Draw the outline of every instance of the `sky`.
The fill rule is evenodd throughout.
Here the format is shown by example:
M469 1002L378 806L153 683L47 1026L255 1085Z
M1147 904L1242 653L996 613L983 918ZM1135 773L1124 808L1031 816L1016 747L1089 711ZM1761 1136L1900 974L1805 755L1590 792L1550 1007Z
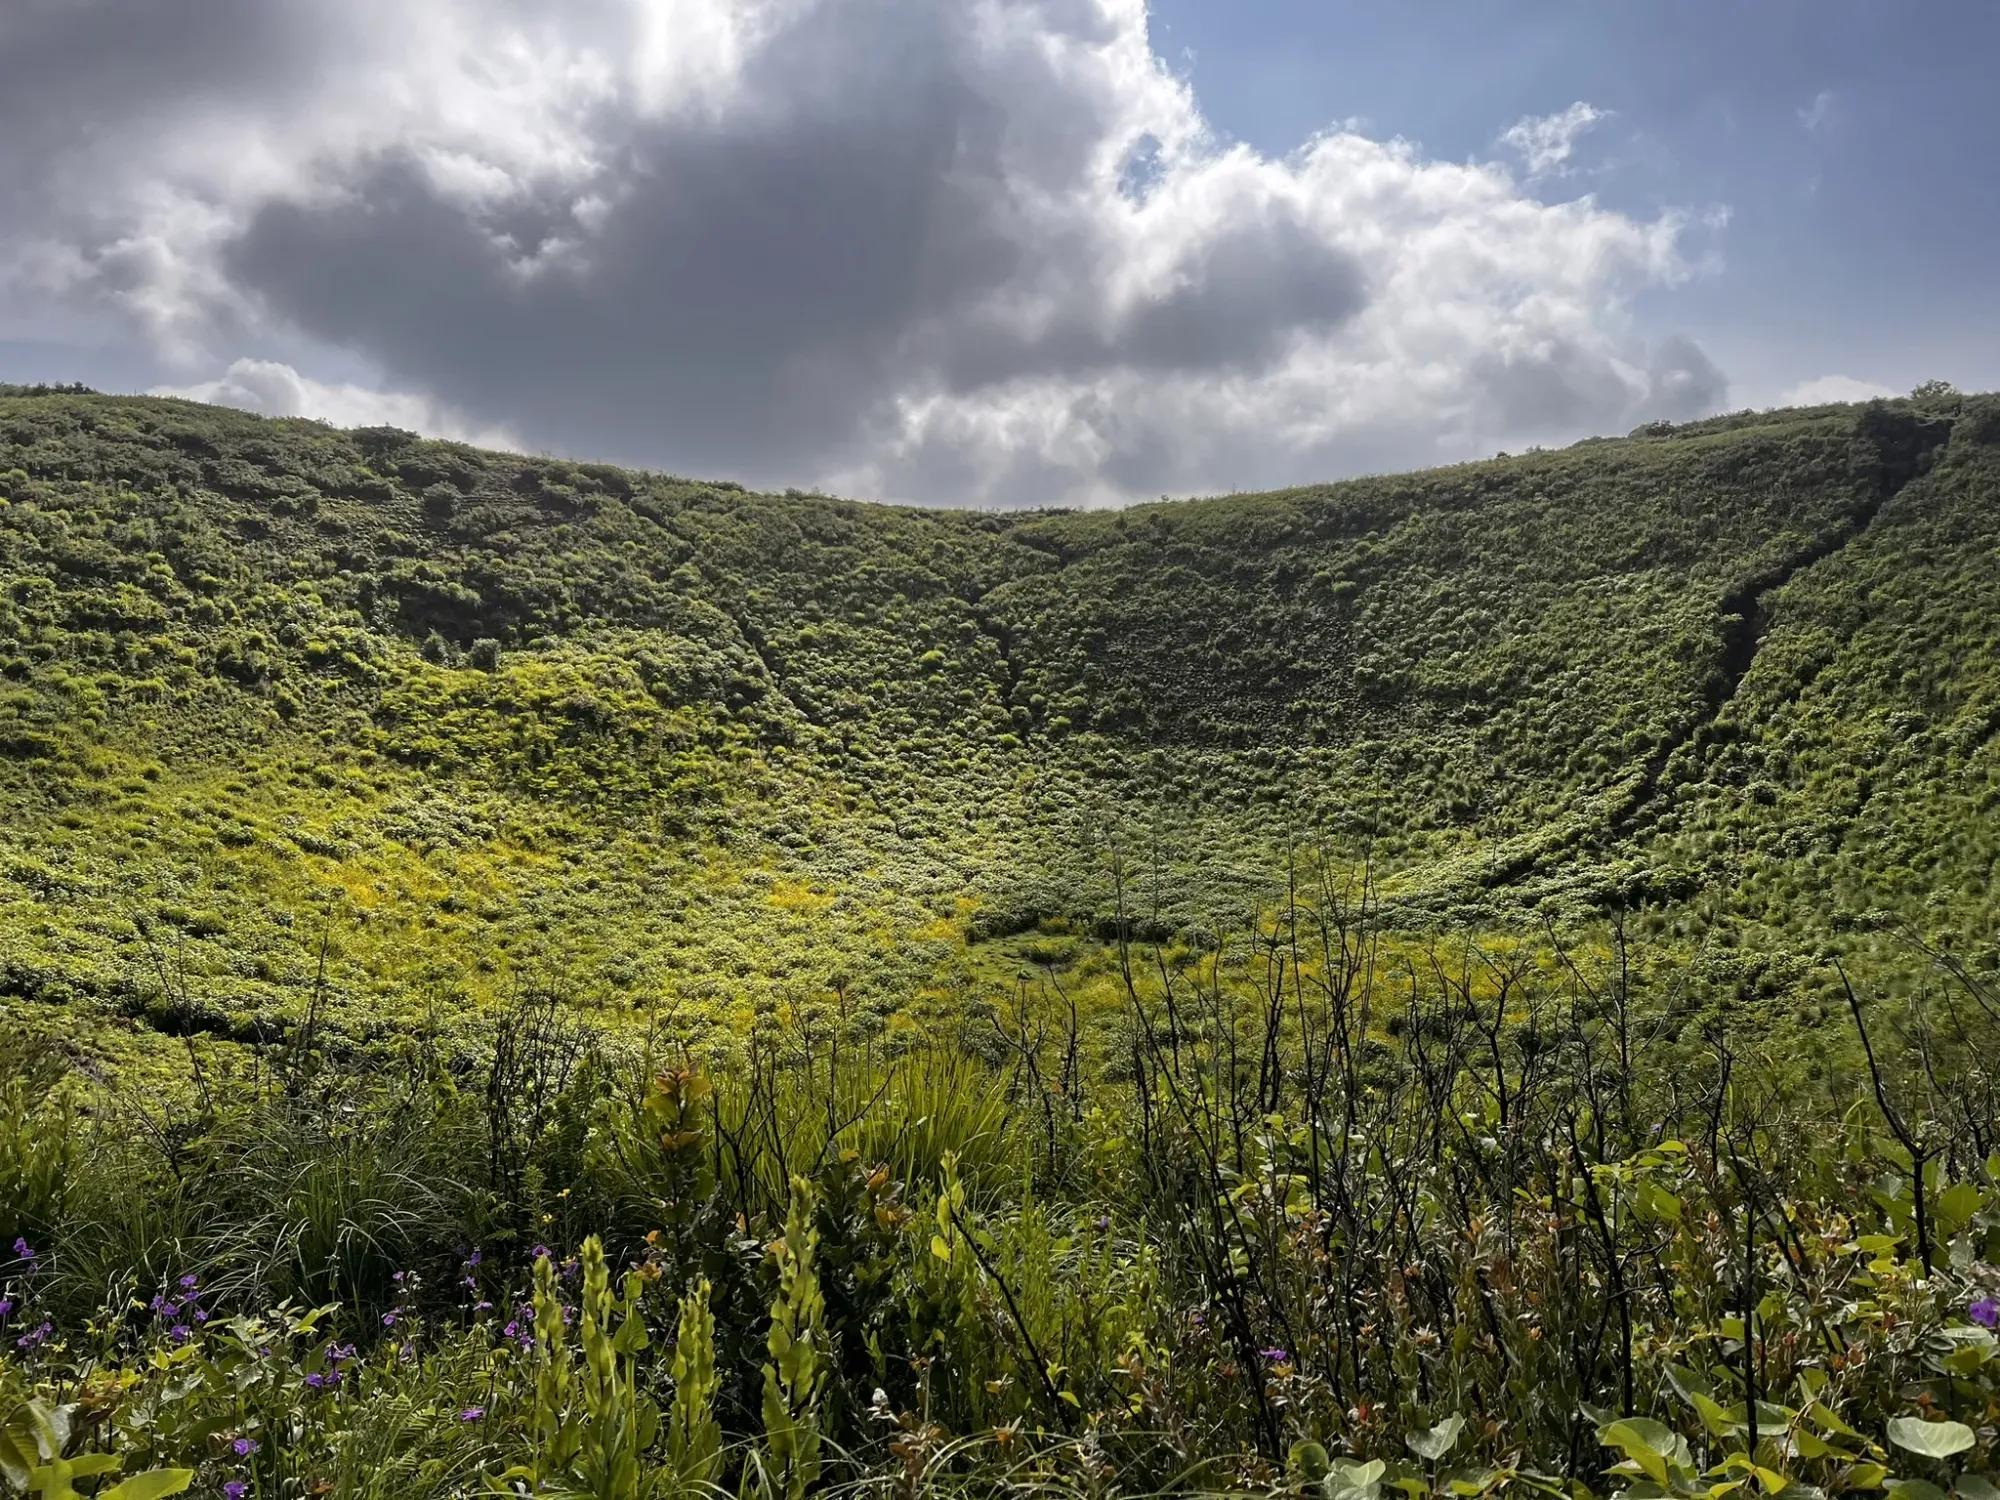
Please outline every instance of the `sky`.
M2000 387L2000 93L1989 86L2000 16L1989 0L1420 0L458 0L8 0L0 9L0 381L69 380L715 477L928 504L1087 505L1292 484L1463 459L1725 410L1898 392L1926 378Z

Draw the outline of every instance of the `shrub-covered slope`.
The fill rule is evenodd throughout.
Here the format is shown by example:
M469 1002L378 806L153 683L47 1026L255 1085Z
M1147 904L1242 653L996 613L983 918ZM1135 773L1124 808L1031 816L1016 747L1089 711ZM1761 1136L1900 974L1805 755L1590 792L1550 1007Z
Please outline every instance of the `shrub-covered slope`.
M1883 912L1990 947L2000 683L2000 400L1976 398L1742 416L1422 474L1104 514L923 512L671 478L151 399L0 394L0 1005L42 1027L101 1017L144 1038L191 1028L254 1037L312 1005L354 1032L544 987L586 1004L742 1019L765 1007L839 1003L903 1027L1006 986L1024 961L1072 963L1124 906L1158 934L1195 931L1267 900L1297 839L1372 856L1407 924L1642 906L1656 927L1763 929L1774 947L1812 948ZM1137 872L1114 894L1112 850Z

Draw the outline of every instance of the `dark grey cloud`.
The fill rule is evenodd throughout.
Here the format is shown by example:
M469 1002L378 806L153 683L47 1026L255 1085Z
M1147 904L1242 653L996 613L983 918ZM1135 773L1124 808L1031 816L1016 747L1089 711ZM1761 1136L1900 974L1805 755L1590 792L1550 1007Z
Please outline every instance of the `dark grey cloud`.
M886 3L823 10L780 40L763 61L755 94L724 127L704 122L629 125L607 139L620 182L617 201L587 229L562 184L471 217L401 152L364 164L340 199L321 205L267 204L223 250L231 279L284 318L327 342L363 348L396 378L563 446L702 469L740 467L751 452L766 466L797 468L840 441L894 377L893 359L909 328L1007 279L1019 252L986 223L996 182L987 109L957 78L937 24L911 26ZM584 247L524 278L516 265L561 243Z
M818 8L763 53L749 91L726 121L665 122L607 131L622 191L607 215L586 229L559 188L473 220L402 154L367 164L340 199L324 205L268 204L224 250L231 280L319 339L364 348L400 380L569 448L702 469L740 468L751 453L766 472L799 475L844 441L882 400L926 375L961 393L1024 377L1069 378L1116 366L1187 371L1266 364L1298 336L1338 325L1365 301L1354 259L1275 207L1200 244L1168 287L1113 316L1103 306L1101 253L1086 221L1033 243L1015 220L1010 172L1073 193L1089 164L1075 147L1101 138L1102 123L1087 110L1056 132L1041 113L1027 150L1003 161L1004 103L977 87L962 25L885 0ZM1043 295L1054 304L1032 329L989 307L1012 290ZM588 248L524 282L514 262L572 242Z
M313 7L277 0L10 0L0 11L0 113L8 127L8 148L0 154L0 163L15 172L48 166L96 135L116 136L147 119L169 126L189 96L214 95L274 99L291 86L305 66L318 28Z
M1671 337L1646 354L1643 368L1633 368L1604 351L1573 339L1552 340L1482 358L1476 367L1489 404L1486 426L1494 432L1542 442L1580 431L1599 431L1643 420L1683 421L1715 411L1727 395L1728 380L1697 345L1684 337Z
M1415 461L1504 437L1698 410L1720 398L1722 377L1692 344L1635 351L1622 326L1631 294L1680 276L1673 223L1535 202L1501 168L1440 165L1348 133L1324 138L1284 163L1213 144L1188 93L1152 59L1140 0L569 0L351 0L337 8L278 0L20 1L0 18L0 133L0 180L18 209L0 233L0 305L11 283L132 324L202 374L249 355L228 378L189 387L225 400L355 409L356 390L271 362L279 345L327 350L375 372L392 408L453 413L458 429L503 427L531 445L763 481L813 481L926 500L1068 501L1314 476L1389 450ZM50 80L99 96L87 108Z
M1683 422L1718 410L1728 395L1729 383L1726 376L1693 340L1676 335L1663 341L1654 351L1648 367L1647 395L1640 408L1648 418Z

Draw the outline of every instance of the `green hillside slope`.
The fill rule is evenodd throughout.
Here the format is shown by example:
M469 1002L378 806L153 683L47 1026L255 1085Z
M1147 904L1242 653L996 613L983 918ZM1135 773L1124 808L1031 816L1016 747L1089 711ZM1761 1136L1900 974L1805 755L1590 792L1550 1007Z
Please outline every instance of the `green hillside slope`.
M1270 900L1299 841L1377 863L1399 924L1508 925L1632 906L1660 933L1756 941L1773 995L1789 981L1780 958L1895 918L1991 957L2000 703L2000 399L1953 398L1742 416L1429 473L1103 514L923 512L672 478L149 399L18 393L0 400L0 1005L27 1024L142 1052L188 1030L255 1039L313 1006L354 1035L542 989L593 1007L746 1023L760 1012L833 1004L906 1028L1007 988L1026 963L1083 964L1125 903L1152 936L1191 939ZM1137 872L1114 893L1113 850Z

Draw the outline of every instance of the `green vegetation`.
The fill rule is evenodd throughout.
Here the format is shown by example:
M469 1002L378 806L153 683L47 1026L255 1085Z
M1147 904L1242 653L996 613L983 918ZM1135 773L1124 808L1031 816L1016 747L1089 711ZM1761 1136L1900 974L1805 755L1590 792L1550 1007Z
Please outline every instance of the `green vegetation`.
M1826 997L1799 957L1861 925L1906 924L1991 959L2000 582L1993 571L1996 403L1959 397L1733 418L1428 474L1102 515L920 512L706 484L161 401L60 394L0 397L0 989L10 1017L122 1059L179 1055L179 1032L254 1042L302 1017L354 1039L552 989L572 1004L748 1027L755 1015L843 1005L893 1027L952 1017L1050 959L1077 964L1086 1008L1117 1004L1103 960L1113 848L1140 867L1134 909L1163 936L1245 917L1273 899L1298 841L1367 850L1410 922L1496 928L1623 908L1711 950L1754 933L1773 1017L1816 1025Z
M1120 1066L1079 1068L1075 1012L1054 983L990 1018L1002 1062L943 1045L886 1054L842 1032L772 1025L715 1073L528 1006L487 1033L345 1065L302 1030L267 1048L220 1054L184 1107L80 1077L49 1056L14 1055L0 1150L18 1241L1 1271L0 1421L64 1434L6 1473L16 1491L114 1467L215 1495L573 1495L1314 1492L1382 1496L1848 1494L1985 1499L2000 1443L2000 1154L1994 1154L2000 994L1962 975L1905 1008L1842 987L1866 1062L1807 1090L1737 1011L1690 1009L1681 971L1612 931L1590 946L1402 944L1372 925L1370 890L1316 867L1295 906L1201 955L1121 943L1129 1053Z
M0 1493L563 1494L1321 1489L1329 1500L1453 1494L1956 1493L1983 1500L1999 1437L2000 1156L1991 1066L1999 1026L2000 400L1929 387L1904 402L1742 415L1424 474L1106 514L926 512L672 478L154 400L0 389Z

